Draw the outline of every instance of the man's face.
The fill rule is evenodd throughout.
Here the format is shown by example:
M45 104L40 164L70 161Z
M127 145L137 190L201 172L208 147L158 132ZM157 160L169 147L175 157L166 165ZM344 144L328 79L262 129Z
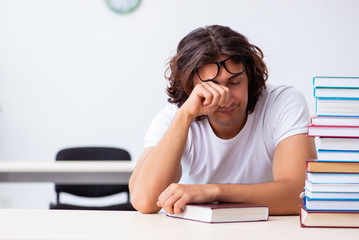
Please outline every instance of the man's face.
M209 122L217 135L220 136L221 129L225 129L226 131L231 130L235 131L235 135L242 129L246 122L247 118L248 89L248 77L246 71L242 74L233 78L234 75L230 73L221 65L218 76L214 80L214 82L220 85L224 86L228 88L230 92L230 99L226 107L220 107L215 111L208 115ZM195 73L194 78L194 85L198 84L202 83L202 82ZM228 56L223 56L217 61L222 61L228 58ZM242 63L241 64L244 70L244 67Z

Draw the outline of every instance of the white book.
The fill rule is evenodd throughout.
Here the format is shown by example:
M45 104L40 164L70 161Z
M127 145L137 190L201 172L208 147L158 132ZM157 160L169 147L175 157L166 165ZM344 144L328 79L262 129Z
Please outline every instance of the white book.
M269 212L269 207L265 206L254 205L238 203L211 203L207 204L187 204L184 208L182 213L176 214L167 214L167 216L171 217L184 219L203 222L210 223L238 222L249 221L264 221L268 220Z
M315 88L314 91L314 96L317 98L359 98L359 88Z
M313 116L311 119L311 121L312 125L327 126L359 126L359 117L335 117L317 116Z
M312 183L308 180L306 180L305 183L305 188L312 192L359 192L359 184L351 183L353 184L334 184L330 183L326 184L322 183L323 184L313 183Z
M316 101L316 114L319 116L359 116L359 102L358 100L348 99L329 99L317 98Z
M358 87L359 89L359 77L324 77L318 76L313 78L313 83L314 87Z
M313 125L308 126L308 136L321 137L359 137L359 126L331 126L315 125L311 124Z
M339 210L326 211L318 210L320 211L310 210L307 209L303 206L301 206L300 217L301 226L304 227L329 227L327 228L333 227L337 228L338 227L342 227L346 228L348 227L359 228L359 211L337 211ZM341 238L337 237L333 236L335 238ZM350 231L345 232L351 232Z
M315 192L309 191L306 187L305 190L305 196L306 196L311 199L350 199L354 199L359 200L359 192Z
M354 174L356 173L351 174L347 173L315 173L307 172L307 179L312 183L359 183L359 174Z
M318 148L322 150L340 150L355 151L359 151L359 138L334 138L320 137L318 140Z

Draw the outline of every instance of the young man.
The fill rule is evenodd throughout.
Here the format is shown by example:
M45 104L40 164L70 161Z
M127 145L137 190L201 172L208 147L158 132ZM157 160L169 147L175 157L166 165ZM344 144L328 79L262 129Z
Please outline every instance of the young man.
M267 70L261 50L248 42L247 38L227 27L215 25L195 30L182 39L177 48L177 53L169 63L169 85L167 89L170 104L160 111L151 124L145 138L145 150L138 161L136 168L130 180L130 190L134 207L144 213L156 213L162 208L170 214L181 212L184 205L188 203L231 202L239 202L269 206L270 214L298 214L300 202L299 195L304 186L305 172L305 159L316 157L314 140L306 136L310 117L306 101L302 95L292 87L280 86L281 87L266 86Z

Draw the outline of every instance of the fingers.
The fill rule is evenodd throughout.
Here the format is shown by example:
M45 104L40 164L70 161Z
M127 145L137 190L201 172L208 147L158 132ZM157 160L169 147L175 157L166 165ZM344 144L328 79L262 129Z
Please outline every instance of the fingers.
M208 185L193 185L181 184L173 183L164 190L161 194L158 199L157 205L163 209L170 214L178 214L182 212L185 205L189 203L199 203L212 202L216 200L216 195L218 192L216 185L212 184Z
M186 112L190 116L194 116L194 118L200 115L207 115L212 113L220 107L226 106L226 105L230 104L232 97L231 97L229 88L212 82L204 82L196 85L189 97L186 101L182 106L182 110Z
M181 189L180 185L178 184L171 184L159 197L157 204L158 206L163 208L164 210L170 214L178 214L182 212L182 208L186 205L185 204L189 202L189 197L187 193Z
M199 85L203 99L204 97L203 105L209 107L218 107L222 106L228 102L230 98L230 96L229 89L221 85L216 84L212 82L206 82Z

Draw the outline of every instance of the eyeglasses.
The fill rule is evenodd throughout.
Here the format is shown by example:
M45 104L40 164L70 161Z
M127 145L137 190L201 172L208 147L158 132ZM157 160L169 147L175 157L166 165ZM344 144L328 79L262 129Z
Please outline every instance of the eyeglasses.
M231 74L238 76L244 73L246 69L245 58L242 56L236 55L228 58L222 61L218 62L214 62L206 64L195 69L195 71L201 81L205 82L212 81L218 76L220 69L222 65L226 71Z

